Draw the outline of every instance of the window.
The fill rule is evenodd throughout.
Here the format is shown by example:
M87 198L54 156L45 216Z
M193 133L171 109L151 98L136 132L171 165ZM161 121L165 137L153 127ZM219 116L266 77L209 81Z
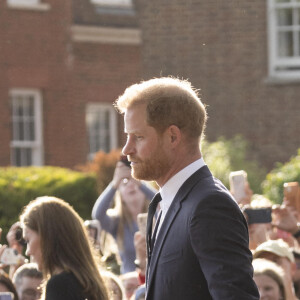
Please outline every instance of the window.
M31 5L36 4L40 2L39 0L8 0L6 1L10 4L18 4Z
M46 11L47 11L50 9L50 5L47 3L42 3L41 0L7 0L7 5L10 9L27 10Z
M271 77L296 78L300 78L300 0L268 0L269 36L269 68Z
M11 153L11 164L15 166L29 166L34 165L38 166L43 165L43 154L42 131L42 104L41 95L38 90L20 89L14 89L10 91L10 95L12 111L12 130Z
M110 152L113 149L117 148L117 121L115 109L113 108L112 104L88 104L86 112L86 122L88 135L89 147L89 151L88 158L91 159L97 151L101 150L106 152Z
M91 0L92 3L96 5L100 5L114 7L116 6L121 7L131 7L132 5L132 0Z

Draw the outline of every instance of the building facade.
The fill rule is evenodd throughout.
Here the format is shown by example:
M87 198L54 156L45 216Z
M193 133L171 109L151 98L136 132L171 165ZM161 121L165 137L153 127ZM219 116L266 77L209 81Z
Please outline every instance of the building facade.
M0 123L0 165L5 166L51 165L71 168L78 164L82 164L92 157L97 150L107 151L120 147L123 142L122 125L121 119L113 108L112 103L124 90L129 85L140 80L140 34L135 11L131 1L125 0L114 1L94 0L87 1L79 0L67 0L63 1L51 0L6 0L0 2L0 109L2 116Z
M122 118L113 110L112 103L124 90L127 86L142 79L171 75L190 80L195 87L199 89L202 100L207 106L209 116L206 134L208 140L213 141L222 136L230 138L238 134L243 135L249 142L252 157L270 170L276 162L284 162L295 154L300 145L300 2L296 0L255 0L251 1L159 0L5 0L0 2L0 109L2 117L0 121L0 165L52 165L70 167L83 163L99 150L107 151L120 147L124 142Z
M199 89L203 102L206 103L209 116L206 133L207 140L213 141L220 136L229 138L241 133L249 142L252 156L269 169L273 167L275 162L284 162L297 153L300 143L300 2L295 0L254 0L228 1L216 0L212 1L198 0L152 0L137 0L136 4L142 36L142 74L144 78L165 75L171 75L190 80L195 87Z

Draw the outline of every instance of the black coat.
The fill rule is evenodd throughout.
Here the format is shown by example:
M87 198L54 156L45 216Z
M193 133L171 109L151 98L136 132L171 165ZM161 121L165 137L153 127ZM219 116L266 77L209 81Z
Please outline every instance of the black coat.
M213 177L207 166L204 166L187 179L176 195L169 209L158 234L151 258L150 264L147 268L146 281L147 291L146 300L227 300L231 299L240 300L258 300L259 296L257 288L253 280L252 255L248 246L249 242L247 224L243 215L234 199L221 182Z

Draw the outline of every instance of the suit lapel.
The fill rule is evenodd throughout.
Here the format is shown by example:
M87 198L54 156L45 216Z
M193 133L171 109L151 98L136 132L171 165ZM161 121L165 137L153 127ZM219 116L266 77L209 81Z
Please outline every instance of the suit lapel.
M168 211L158 234L155 245L152 255L150 265L147 269L147 290L149 290L151 285L152 280L163 245L171 225L175 219L176 216L180 210L182 201L184 200L192 189L193 186L200 180L205 177L213 176L206 165L198 170L186 180L177 193Z

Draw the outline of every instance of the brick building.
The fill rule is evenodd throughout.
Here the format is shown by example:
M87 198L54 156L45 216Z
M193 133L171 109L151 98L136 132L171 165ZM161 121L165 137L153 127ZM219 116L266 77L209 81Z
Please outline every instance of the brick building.
M6 0L0 2L0 109L1 113L0 130L0 165L52 165L70 167L83 163L95 152L100 149L107 151L120 146L122 142L122 123L111 105L118 95L129 85L140 80L140 33L137 27L137 19L131 1L125 0L112 1L104 0L66 0L62 1L52 0Z
M206 135L209 140L214 140L221 135L230 138L237 134L241 134L249 140L253 156L270 169L276 161L287 161L300 146L300 28L299 1L289 0L242 0L238 1L208 0L137 0L136 5L142 36L142 76L146 78L163 75L172 75L190 79L195 88L200 88L203 101L207 104L209 117Z
M240 133L250 141L253 156L270 169L276 161L286 161L300 146L300 124L300 83L299 0L210 1L200 0L135 0L133 4L128 0L0 0L0 113L0 165L18 165L43 164L70 167L83 163L98 149L108 150L123 145L122 122L110 105L127 85L140 80L162 75L172 75L189 79L196 88L200 88L203 101L207 104L209 117L206 135L211 142L222 135L228 138Z

